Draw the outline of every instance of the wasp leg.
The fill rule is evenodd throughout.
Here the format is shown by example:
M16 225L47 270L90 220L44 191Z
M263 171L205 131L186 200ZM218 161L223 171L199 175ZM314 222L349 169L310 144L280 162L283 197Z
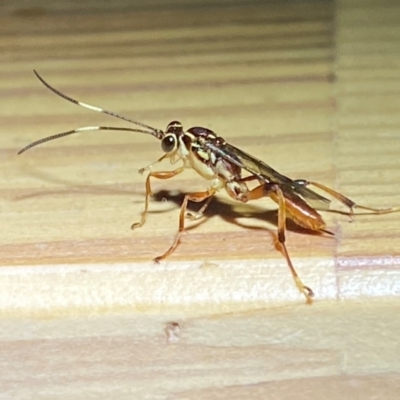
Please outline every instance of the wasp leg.
M196 212L187 212L185 216L187 219L192 220L197 220L203 217L205 211L210 203L212 199L212 196L209 196L203 206Z
M203 192L198 192L194 193L186 194L183 202L181 206L180 214L179 219L179 229L174 241L170 248L162 255L155 258L153 261L158 262L170 255L176 248L180 242L180 238L185 229L185 218L187 207L189 201L200 202L212 197L215 193L215 189L210 189Z
M380 214L395 212L400 210L399 208L392 208L380 209L363 206L356 203L350 199L346 197L340 193L324 185L317 182L302 180L295 180L296 183L305 186L311 185L316 187L327 193L340 202L349 208L349 214L352 219L354 216L354 209L357 208L373 212L373 213Z
M283 254L286 260L296 285L300 292L305 296L307 304L311 304L314 294L311 288L304 285L298 275L294 267L290 257L285 243L286 239L285 237L286 225L286 207L284 195L278 185L273 183L266 183L255 188L248 193L247 197L249 201L261 198L266 196L275 198L276 196L279 208L278 213L278 240Z
M141 222L134 223L131 227L131 229L135 229L142 226L145 222L148 211L149 197L153 195L151 190L150 179L152 177L159 179L169 179L183 172L185 167L181 167L171 171L157 171L149 173L146 179L146 187L145 204L145 208L142 214Z
M166 158L167 154L164 155L156 161L138 170L140 171L137 171L141 174L142 174L146 171L150 170L152 166L160 162Z
M206 210L212 199L212 197L209 197L205 203L200 209L199 211L195 212L190 212L186 213L186 218L190 219L191 220L197 220L203 217L204 211ZM253 181L259 179L255 176L249 176L244 178L243 178L238 182L246 182ZM237 199L237 200L241 201L238 199Z

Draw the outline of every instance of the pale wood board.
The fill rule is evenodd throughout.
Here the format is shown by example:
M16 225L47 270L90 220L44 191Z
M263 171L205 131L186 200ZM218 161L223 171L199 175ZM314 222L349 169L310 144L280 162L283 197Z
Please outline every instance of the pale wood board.
M160 144L151 136L114 132L91 132L53 142L16 157L17 151L33 140L82 125L125 125L121 121L76 107L48 92L30 71L35 68L53 85L74 97L163 129L169 121L179 119L186 127L202 125L211 128L233 144L260 158L289 177L315 180L340 191L361 204L379 208L400 205L400 64L400 6L394 1L307 1L301 2L203 1L63 2L4 2L0 7L0 146L2 169L0 175L2 235L0 241L0 399L247 399L333 399L398 398L400 387L400 318L400 214L358 216L352 224L345 215L323 213L334 238L288 231L288 248L301 278L315 290L315 303L309 308L295 288L283 257L275 250L276 206L266 199L247 205L234 204L221 192L210 206L205 221L188 231L174 255L157 266L151 260L169 247L177 228L179 204L186 192L206 189L208 183L189 171L173 180L153 182L156 194L147 222L141 230L131 231L129 226L140 218L144 197L144 177L136 172L162 155ZM171 322L179 323L178 332L167 333Z

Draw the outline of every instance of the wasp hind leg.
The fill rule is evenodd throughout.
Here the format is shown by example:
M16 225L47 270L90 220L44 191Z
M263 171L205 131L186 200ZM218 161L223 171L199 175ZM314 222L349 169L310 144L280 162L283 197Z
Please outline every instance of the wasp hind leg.
M369 211L376 214L384 214L389 213L396 212L400 211L400 208L396 207L397 208L388 208L382 209L363 206L356 203L352 200L346 197L340 193L324 185L317 182L310 181L304 180L295 180L294 182L303 186L309 186L311 185L316 187L332 196L335 199L344 205L349 208L349 215L351 219L355 216L354 209L356 208L364 210Z
M280 246L280 249L285 258L296 285L300 292L305 296L307 304L311 304L314 294L311 288L308 287L303 284L294 267L285 243L286 239L285 235L286 229L286 208L285 199L282 191L277 184L270 183L266 183L255 188L250 191L247 196L248 201L258 199L264 197L273 197L273 201L277 200L279 208L278 211L278 242Z

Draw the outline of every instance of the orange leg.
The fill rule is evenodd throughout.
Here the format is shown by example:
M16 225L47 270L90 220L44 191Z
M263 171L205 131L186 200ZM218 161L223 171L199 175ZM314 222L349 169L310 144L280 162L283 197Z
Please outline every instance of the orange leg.
M326 186L316 182L303 180L296 180L295 182L304 186L312 185L318 188L327 193L340 202L349 208L349 214L351 218L354 216L354 209L357 208L373 212L373 213L382 214L394 212L399 211L399 208L394 208L378 209L364 206L356 204L355 202L336 191Z
M153 195L151 189L150 178L153 177L159 179L169 179L183 172L185 167L181 167L177 169L172 171L157 171L149 173L146 179L146 187L145 204L145 208L140 222L132 224L131 229L134 229L143 226L144 222L145 223L147 212L148 214L149 197Z
M285 243L286 239L285 237L286 225L286 206L284 197L281 188L276 184L270 183L266 183L255 188L248 193L248 201L261 198L266 196L271 197L274 193L277 197L279 209L278 210L278 240L283 254L286 260L296 285L299 290L306 298L306 303L311 305L314 294L313 291L302 283L294 267L290 257Z
M186 194L183 202L181 206L180 214L179 219L179 229L174 241L170 248L162 255L155 258L153 261L158 262L165 258L174 252L180 241L180 238L185 229L185 218L187 207L189 201L200 202L212 197L215 193L215 189L210 189L206 191L194 193Z

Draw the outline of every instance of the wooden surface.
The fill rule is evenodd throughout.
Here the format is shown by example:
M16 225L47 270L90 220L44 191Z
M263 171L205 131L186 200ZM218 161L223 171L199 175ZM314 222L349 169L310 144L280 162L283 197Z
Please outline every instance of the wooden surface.
M208 209L206 221L189 230L175 254L158 266L150 261L169 247L177 228L178 208L185 192L207 188L207 183L189 171L174 180L153 182L156 193L146 225L133 233L129 226L140 218L144 197L144 178L136 171L163 155L158 141L144 135L113 132L92 132L50 143L17 157L15 152L33 140L83 125L125 125L117 120L73 106L47 91L31 73L34 67L54 86L77 98L161 128L176 118L187 127L199 125L211 128L233 144L257 156L289 177L312 179L339 190L361 204L376 207L400 206L400 47L400 7L395 0L274 2L240 1L163 1L63 2L3 2L0 8L0 150L1 158L0 317L0 399L338 399L397 399L400 388L400 318L400 214L358 216L353 224L343 215L323 213L334 238L288 232L288 248L301 278L315 290L315 304L308 308L295 288L283 257L274 249L276 213L274 204L265 199L246 206L231 202L222 192Z

